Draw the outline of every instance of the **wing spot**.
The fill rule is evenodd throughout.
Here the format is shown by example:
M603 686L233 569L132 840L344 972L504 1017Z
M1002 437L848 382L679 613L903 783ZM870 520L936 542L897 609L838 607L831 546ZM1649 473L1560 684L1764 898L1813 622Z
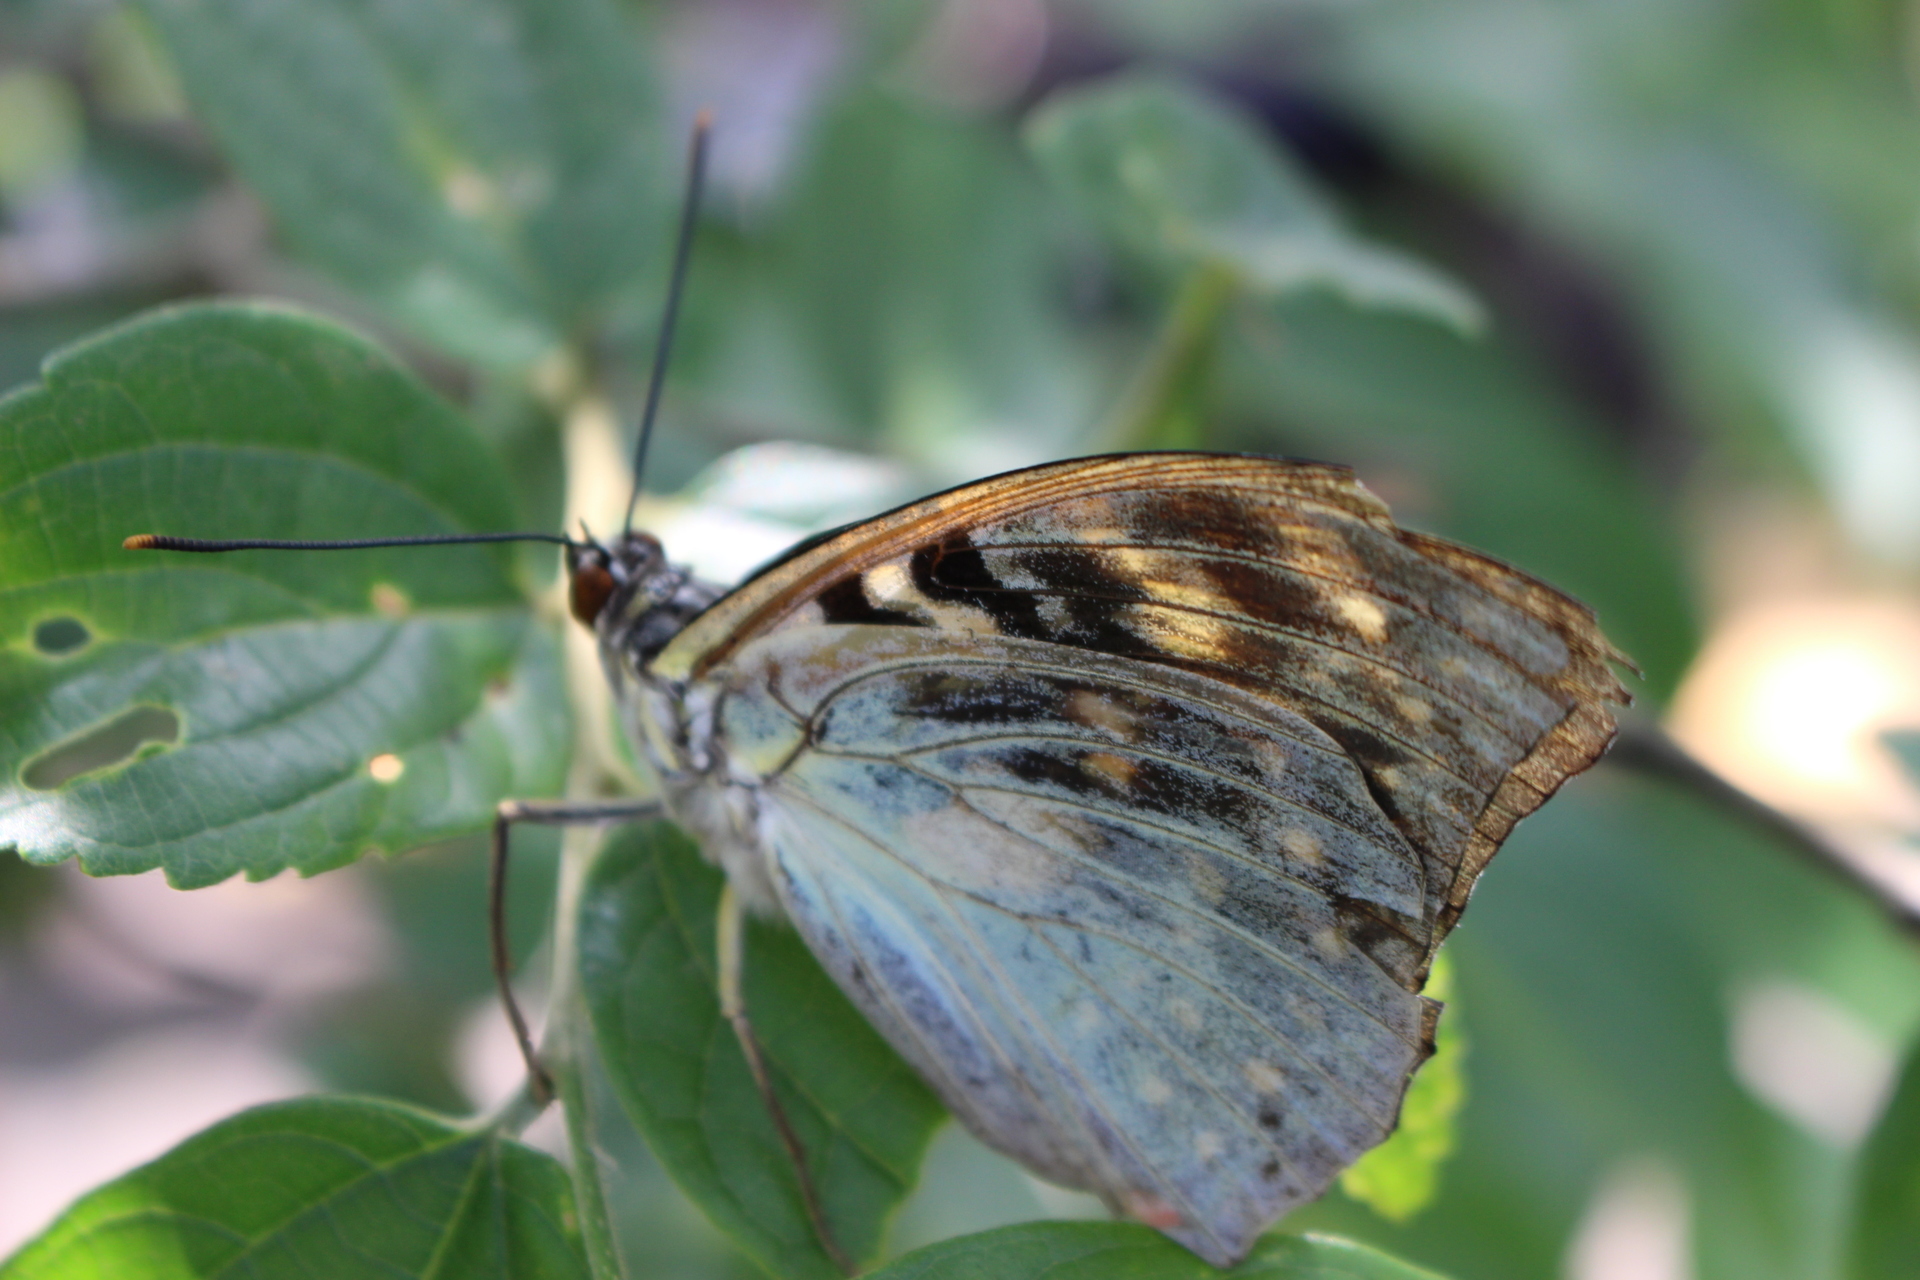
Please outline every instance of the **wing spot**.
M1169 1102L1173 1096L1173 1090L1165 1080L1156 1075L1149 1075L1141 1083L1138 1090L1140 1098L1150 1105L1159 1106Z
M1110 694L1090 689L1080 689L1072 693L1067 700L1064 712L1067 718L1076 723L1101 730L1123 740L1132 740L1138 736L1137 716Z
M1369 644L1382 644L1388 639L1387 617L1381 607L1372 600L1359 594L1345 594L1336 599L1335 606L1343 619Z
M1196 1157L1203 1161L1210 1161L1218 1158L1225 1150L1225 1141L1217 1131L1203 1130L1195 1135L1193 1147Z
M1278 1094L1284 1091L1287 1082L1285 1074L1271 1064L1255 1059L1248 1059L1243 1066L1243 1072L1251 1086L1261 1093Z
M1192 1001L1182 998L1170 1002L1169 1011L1175 1020L1188 1032L1198 1032L1203 1024L1202 1016L1198 1008Z
M1315 867L1325 865L1325 854L1321 841L1312 833L1302 828L1289 828L1281 834L1281 844L1286 853L1296 861Z
M1096 1034L1102 1029L1105 1019L1095 1002L1090 1001L1083 1004L1073 1016L1072 1027L1075 1034L1083 1036Z
M863 575L863 592L874 607L883 608L916 601L917 595L910 581L906 567L896 562L889 562L874 567Z
M1198 850L1190 850L1186 859L1189 880L1196 894L1210 904L1218 905L1225 901L1229 893L1230 887L1224 874L1209 855Z
M1143 638L1163 652L1194 661L1218 663L1227 661L1233 652L1234 631L1227 622L1211 615L1178 609L1152 611L1129 609L1127 613L1137 632L1144 626Z
M1101 781L1118 790L1128 790L1132 785L1139 766L1135 760L1107 752L1090 752L1081 758L1079 768L1097 781Z

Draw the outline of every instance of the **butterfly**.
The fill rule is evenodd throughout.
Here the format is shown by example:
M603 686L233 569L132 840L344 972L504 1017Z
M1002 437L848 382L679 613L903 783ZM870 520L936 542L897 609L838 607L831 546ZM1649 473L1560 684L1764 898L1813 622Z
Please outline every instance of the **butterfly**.
M699 583L644 532L568 546L573 612L592 627L630 739L662 778L666 810L697 837L747 909L786 918L850 999L976 1136L1052 1182L1087 1190L1220 1266L1240 1260L1263 1230L1391 1133L1410 1077L1431 1051L1439 1006L1420 992L1480 873L1516 823L1604 752L1616 729L1608 704L1628 701L1610 665L1624 661L1583 605L1521 572L1461 545L1403 529L1345 467L1248 455L1141 453L1064 461L981 480L802 544L728 593Z

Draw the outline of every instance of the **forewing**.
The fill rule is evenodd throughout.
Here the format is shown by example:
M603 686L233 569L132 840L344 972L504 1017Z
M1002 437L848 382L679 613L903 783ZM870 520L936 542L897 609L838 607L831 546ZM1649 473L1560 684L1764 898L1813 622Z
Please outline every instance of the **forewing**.
M966 486L856 527L784 562L734 593L685 631L655 664L663 673L697 677L733 661L741 646L784 629L876 625L1032 640L1205 675L1299 714L1356 763L1370 795L1425 865L1424 946L1428 958L1458 915L1476 877L1512 825L1602 752L1614 733L1606 702L1626 699L1608 664L1619 659L1582 605L1507 566L1449 542L1397 529L1385 507L1341 468L1263 458L1197 454L1145 454L1053 464Z
M738 650L728 672L721 727L736 763L761 776L760 821L786 911L842 987L980 1137L1058 1182L1090 1189L1218 1263L1233 1262L1276 1215L1320 1193L1333 1176L1392 1129L1407 1078L1430 1049L1431 1007L1408 988L1424 954L1422 861L1379 810L1352 759L1305 717L1207 676L1034 640L877 625L785 629Z

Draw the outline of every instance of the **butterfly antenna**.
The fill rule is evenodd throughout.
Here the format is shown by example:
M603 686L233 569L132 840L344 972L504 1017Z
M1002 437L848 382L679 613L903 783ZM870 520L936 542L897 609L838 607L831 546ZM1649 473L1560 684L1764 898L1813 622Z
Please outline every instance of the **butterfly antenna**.
M257 539L211 540L152 534L138 534L127 537L121 545L127 550L158 550L203 553L216 553L256 549L309 551L363 549L383 547L541 541L572 547L580 544L564 535L526 532L429 535L337 540L279 540Z
M695 117L689 151L687 181L666 299L658 332L648 389L635 449L632 488L622 532L631 533L635 508L640 494L644 464L657 415L691 252L691 247L705 175L711 126L711 112L703 108Z

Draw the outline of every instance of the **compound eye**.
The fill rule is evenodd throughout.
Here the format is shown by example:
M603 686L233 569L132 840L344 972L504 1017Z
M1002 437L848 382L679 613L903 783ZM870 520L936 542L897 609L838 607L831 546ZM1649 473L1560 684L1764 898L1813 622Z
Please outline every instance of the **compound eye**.
M616 585L613 576L605 566L597 563L585 563L575 567L570 578L570 609L574 617L585 625L592 627L613 593Z

